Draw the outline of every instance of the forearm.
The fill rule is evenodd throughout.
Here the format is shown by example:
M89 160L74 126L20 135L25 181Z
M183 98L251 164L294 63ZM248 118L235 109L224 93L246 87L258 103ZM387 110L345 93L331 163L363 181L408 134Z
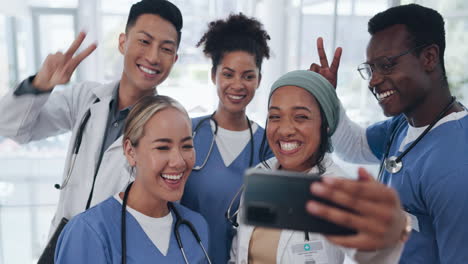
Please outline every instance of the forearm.
M340 120L337 129L332 137L332 141L333 147L339 157L348 162L369 164L379 162L371 150L368 143L366 133L366 129L349 119L342 105L340 103Z
M61 133L70 129L70 112L69 105L65 94L59 93L53 95L48 92L35 91L31 84L31 77L25 80L13 91L8 92L0 101L0 111L3 115L0 115L0 135L10 138L20 143L25 143Z
M355 251L353 258L357 263L362 264L372 264L376 263L387 264L394 264L398 263L404 247L404 243L399 243L391 247L374 251Z

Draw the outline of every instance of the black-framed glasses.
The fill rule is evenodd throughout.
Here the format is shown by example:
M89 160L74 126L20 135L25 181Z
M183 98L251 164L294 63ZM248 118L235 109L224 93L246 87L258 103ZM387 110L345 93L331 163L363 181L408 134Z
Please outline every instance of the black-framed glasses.
M386 75L391 74L392 70L396 64L395 60L400 57L408 54L416 50L424 47L429 44L424 44L412 48L397 55L389 57L385 56L379 57L375 59L371 64L366 62L359 65L357 69L364 80L370 80L374 71L376 71L381 74Z

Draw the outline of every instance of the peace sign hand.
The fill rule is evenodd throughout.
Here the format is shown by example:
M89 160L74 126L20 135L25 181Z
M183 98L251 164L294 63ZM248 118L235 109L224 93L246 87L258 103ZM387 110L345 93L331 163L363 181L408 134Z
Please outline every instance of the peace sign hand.
M321 65L315 64L317 63L312 63L309 70L318 73L324 77L336 88L337 86L337 75L341 56L342 52L342 48L338 47L335 52L331 66L329 66L327 57L324 49L323 40L320 36L317 40L317 49Z
M33 80L32 85L39 90L44 91L51 91L56 85L68 83L73 73L79 64L95 50L97 46L95 43L92 44L84 50L75 56L73 56L82 43L87 34L81 31L77 37L65 53L59 52L53 54L49 54L45 60L38 73Z

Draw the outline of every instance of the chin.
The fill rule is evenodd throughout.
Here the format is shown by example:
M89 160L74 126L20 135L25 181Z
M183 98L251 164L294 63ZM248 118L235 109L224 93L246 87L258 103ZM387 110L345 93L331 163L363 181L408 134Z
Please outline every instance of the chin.
M400 115L403 111L389 107L381 107L384 115L387 117L392 117Z

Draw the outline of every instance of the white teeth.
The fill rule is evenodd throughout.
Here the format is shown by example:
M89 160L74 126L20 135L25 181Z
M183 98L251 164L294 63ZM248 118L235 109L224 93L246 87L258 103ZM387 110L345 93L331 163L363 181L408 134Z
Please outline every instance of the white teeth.
M391 90L381 93L376 93L376 96L379 101L384 99L390 96L395 93L395 90Z
M241 95L241 96L232 95L228 95L228 97L234 99L235 100L239 100L245 97L246 96Z
M173 180L178 180L182 178L183 174L184 173L181 173L176 175L172 174L161 174L162 177L166 179Z
M140 65L139 68L146 73L151 74L156 74L156 71L152 70Z
M280 141L280 148L283 150L290 151L295 149L299 147L299 143L297 142L284 142Z

